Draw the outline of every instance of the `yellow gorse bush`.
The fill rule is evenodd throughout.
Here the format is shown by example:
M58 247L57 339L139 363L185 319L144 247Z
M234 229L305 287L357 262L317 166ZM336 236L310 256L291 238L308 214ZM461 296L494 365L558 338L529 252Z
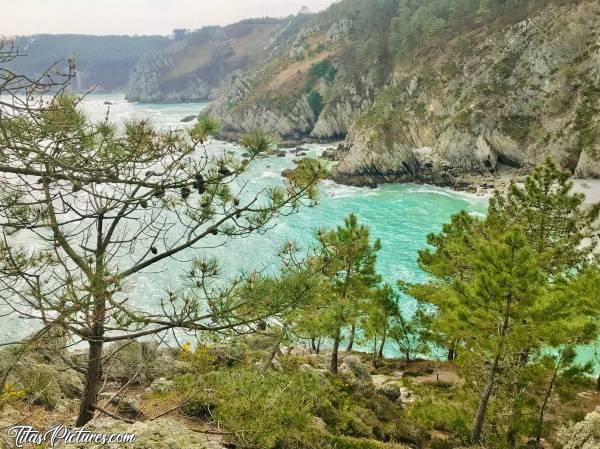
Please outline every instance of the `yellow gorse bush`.
M24 397L26 393L22 390L16 389L14 384L8 384L4 384L4 385L0 394L0 406L1 406L9 402L14 401L20 399Z
M191 342L184 342L181 346L180 358L184 361L190 363L198 372L208 372L215 362L216 358L214 354L212 354L208 345L199 346L194 350L192 350Z

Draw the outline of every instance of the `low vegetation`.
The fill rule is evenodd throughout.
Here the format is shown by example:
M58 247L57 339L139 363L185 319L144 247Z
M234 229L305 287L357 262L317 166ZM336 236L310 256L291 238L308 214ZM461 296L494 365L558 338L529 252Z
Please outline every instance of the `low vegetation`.
M288 242L279 250L280 266L272 271L244 273L234 280L222 278L218 260L192 257L178 286L165 291L156 309L140 310L129 297L126 281L161 266L162 261L199 253L205 246L225 245L232 239L266 232L276 219L315 204L324 170L319 161L304 159L282 184L254 195L232 189L254 160L273 151L273 136L261 129L247 134L240 143L249 156L240 161L232 154L214 155L205 146L220 124L206 114L188 131L159 131L143 120L126 123L122 131L107 120L92 124L79 109L79 98L63 93L64 85L49 77L36 82L0 68L1 92L16 100L24 89L31 93L19 107L6 107L0 114L0 297L13 316L37 321L41 328L24 342L11 342L0 353L0 408L55 411L83 426L102 414L129 423L171 415L202 433L222 435L228 444L244 449L364 449L485 447L491 449L522 448L559 448L558 430L598 405L593 357L580 349L599 340L600 264L598 250L600 205L585 207L583 195L573 193L569 176L550 158L523 182L495 194L485 218L456 213L418 255L418 264L428 277L422 283L386 283L378 271L377 256L383 245L353 212L337 227L316 229L311 242ZM409 10L404 42L415 42L415 48L450 31L439 15L447 3L432 0L419 4L379 0L382 8L361 19L360 26L376 26L401 4ZM478 16L499 18L521 2L481 1L464 3L467 12L476 7ZM327 59L310 70L315 85L344 76ZM24 249L13 237L32 232L40 246ZM516 114L505 125L522 134L528 119ZM316 116L323 106L320 92L307 93ZM402 357L386 360L385 349L393 347ZM61 90L49 103L42 96L53 89ZM0 53L0 61L15 57L10 49ZM118 390L109 398L102 394L107 385ZM361 11L365 2L343 2ZM197 337L182 343L179 331ZM150 404L167 409L157 414ZM79 343L87 349L66 350Z

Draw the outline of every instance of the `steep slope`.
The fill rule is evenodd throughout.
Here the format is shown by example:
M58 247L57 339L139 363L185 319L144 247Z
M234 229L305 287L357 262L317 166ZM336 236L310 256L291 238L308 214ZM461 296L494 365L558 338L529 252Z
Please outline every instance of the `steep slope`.
M164 50L144 57L132 72L126 95L127 100L146 102L156 101L161 102L194 101L214 98L221 87L241 73L252 68L269 57L278 40L296 31L290 25L290 19L273 19L265 18L247 20L224 27L207 27L188 34ZM297 22L301 23L303 16L298 16Z
M454 185L465 173L494 174L501 166L526 167L537 164L550 154L565 168L582 177L600 177L600 131L600 5L593 0L561 6L550 5L529 18L507 26L491 25L458 35L441 48L417 55L415 66L398 66L389 85L379 94L374 107L354 123L348 138L349 153L338 168L338 181L358 184L412 180Z
M303 138L330 139L344 137L354 120L371 106L377 91L384 85L391 68L387 48L388 30L396 9L396 1L384 0L375 0L368 2L357 0L345 0L316 15L303 26L288 46L282 47L267 64L238 78L217 100L210 105L209 111L221 119L226 133L233 136L259 126L287 138L299 139Z
M127 85L130 73L143 55L161 50L171 43L167 37L159 36L100 36L78 35L35 35L37 36L17 37L14 41L14 45L23 56L17 58L8 64L8 68L20 73L30 76L38 76L56 63L65 64L68 58L74 58L77 64L77 76L73 81L73 88L83 91L96 87L97 91L106 91L123 90Z
M552 154L562 166L583 177L600 177L600 89L600 5L594 0L377 0L343 0L309 20L287 47L283 47L265 64L238 77L208 109L224 123L225 136L234 137L257 126L276 133L285 139L347 139L348 150L337 172L337 181L370 186L379 182L418 181L457 186L466 174L493 176L504 167L526 169Z

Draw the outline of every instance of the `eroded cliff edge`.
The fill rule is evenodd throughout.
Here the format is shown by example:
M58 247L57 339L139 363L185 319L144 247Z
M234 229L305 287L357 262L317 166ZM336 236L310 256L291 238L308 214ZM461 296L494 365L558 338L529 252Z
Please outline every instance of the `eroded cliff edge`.
M600 5L593 1L575 5L547 8L535 16L506 27L500 27L493 31L487 28L456 37L441 51L430 55L415 67L397 67L390 84L379 94L373 107L353 124L347 139L348 152L338 168L336 177L340 182L359 184L413 180L451 185L466 174L493 175L502 167L527 168L537 164L550 155L578 177L600 178Z
M285 141L347 141L335 177L338 182L359 185L373 185L383 182L424 182L459 187L470 182L465 177L496 178L501 171L527 171L550 155L579 178L600 178L600 4L593 0L525 0L487 12L482 1L470 2L480 7L460 11L460 2L429 1L416 4L399 0L341 0L319 14L302 14L281 20L269 19L253 20L222 29L212 29L178 45L182 46L145 59L132 79L128 98L148 101L213 100L206 111L220 120L223 127L222 137L233 139L257 127L278 135Z

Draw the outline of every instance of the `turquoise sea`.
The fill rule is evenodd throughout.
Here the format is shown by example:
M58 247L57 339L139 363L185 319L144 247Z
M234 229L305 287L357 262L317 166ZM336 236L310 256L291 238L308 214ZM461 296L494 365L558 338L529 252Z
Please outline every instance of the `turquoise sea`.
M417 252L426 246L426 235L439 231L452 215L462 210L481 217L486 213L487 199L432 186L411 184L385 185L375 189L349 187L326 181L320 187L320 200L316 207L302 209L298 214L280 219L265 235L256 235L230 242L226 247L200 249L185 257L214 256L221 261L224 276L232 277L244 270L264 269L268 271L277 270L278 264L277 252L285 241L294 240L305 248L312 244L315 230L321 226L333 226L343 223L344 218L353 211L361 222L369 226L373 237L381 240L382 248L378 256L377 266L385 281L394 284L396 280L417 281L424 277L417 264ZM111 119L120 123L130 118L148 118L157 126L163 128L179 128L191 125L180 122L183 117L200 112L207 105L202 103L164 104L139 104L126 102L121 94L94 94L87 97L81 105L92 120L101 120L108 113ZM181 276L189 267L189 263L171 260L151 272L141 274L131 281L127 290L132 301L141 308L150 309L158 308L165 289L178 287ZM284 158L277 157L258 160L250 169L247 178L249 182L247 189L253 191L282 182L281 171L294 166L293 154ZM33 323L10 317L2 317L0 307L0 342L14 341L27 335L34 329ZM232 143L212 142L210 151L242 153L241 149ZM310 155L317 156L328 145L308 145ZM403 312L410 316L415 304L409 299L403 302ZM387 348L386 353L393 355L393 348Z

